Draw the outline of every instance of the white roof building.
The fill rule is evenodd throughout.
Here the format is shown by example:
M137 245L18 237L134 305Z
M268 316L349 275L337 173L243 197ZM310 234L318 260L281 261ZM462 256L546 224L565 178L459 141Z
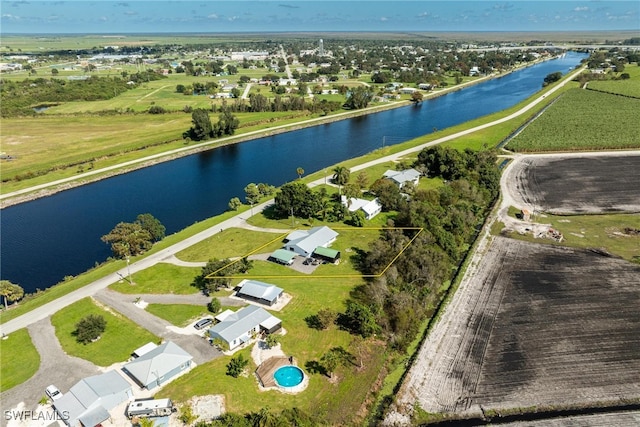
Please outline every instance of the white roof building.
M367 220L371 219L381 212L382 207L377 198L373 200L369 200L356 198L351 198L347 200L346 196L341 196L341 203L348 208L349 212L354 212L359 210L363 211Z
M284 293L283 289L274 285L254 280L243 280L239 285L240 289L237 292L236 296L271 306L277 302L279 298Z
M303 230L297 230L289 234L286 239L285 249L295 252L302 256L309 257L318 246L327 247L336 240L338 233L326 226L320 226L318 227L313 227L307 231Z
M391 170L386 171L383 176L391 180L401 189L406 182L410 182L414 184L414 185L418 185L420 176L420 172L419 172L412 168L401 171Z
M272 333L281 328L281 320L272 315L263 308L253 305L249 305L235 312L227 313L228 310L224 312L223 320L209 329L209 336L213 339L219 339L225 342L230 350L231 350L252 339L253 336L261 332ZM222 316L218 315L217 319Z

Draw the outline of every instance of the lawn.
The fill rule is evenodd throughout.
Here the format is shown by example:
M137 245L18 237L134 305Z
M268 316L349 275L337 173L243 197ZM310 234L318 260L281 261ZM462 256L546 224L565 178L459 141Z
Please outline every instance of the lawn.
M148 312L171 323L176 326L180 327L184 327L200 318L212 315L205 306L182 304L150 304L145 308Z
M139 326L122 315L110 309L105 309L99 306L91 298L85 298L64 308L53 315L51 319L58 339L63 349L67 354L85 359L99 366L109 366L115 363L126 361L135 349L149 342L158 342L159 338ZM75 325L83 318L91 314L102 315L106 321L106 329L99 340L86 345L78 343L72 334L75 329Z
M626 80L613 80L609 79L600 81L599 79L588 83L588 88L595 90L635 97L640 99L640 66L631 64L627 64L623 72L629 74L630 78ZM621 73L617 73L616 75L623 74Z
M211 259L222 259L236 257L241 257L254 252L259 253L272 252L282 246L282 240L287 230L283 230L282 234L255 231L239 228L229 228L178 253L176 256L183 261L197 262L195 261L205 262Z
M36 349L26 327L8 335L6 339L0 340L0 353L1 357L0 370L0 392L3 392L22 383L32 377L38 370L40 363L40 356Z
M111 285L110 288L118 292L128 294L191 294L199 292L196 287L190 286L194 278L201 273L201 268L197 267L186 267L165 263L160 263L132 275L133 286L125 279Z
M276 411L285 408L298 407L310 413L319 414L324 418L338 424L348 423L357 412L378 375L387 355L380 343L370 340L364 369L358 372L352 364L338 369L339 384L331 384L326 376L319 374L311 374L309 388L299 395L287 395L274 391L260 393L254 375L235 379L225 375L228 357L224 357L195 368L192 372L174 381L162 390L157 397L170 397L177 401L184 401L195 395L224 394L227 411L243 413L267 407ZM333 326L321 332L306 325L305 318L318 312L321 308L330 307L337 311L344 310L344 302L353 288L362 283L361 279L319 279L299 273L299 277L271 279L267 281L283 288L286 293L291 295L292 299L281 311L273 313L282 320L286 335L279 337L285 354L294 356L303 369L309 361L319 361L322 355L332 347L341 346L349 351L352 338L348 333ZM255 273L272 273L290 270L271 263L256 263ZM244 349L241 353L249 359L249 349ZM249 372L253 372L256 367L252 362L249 366Z

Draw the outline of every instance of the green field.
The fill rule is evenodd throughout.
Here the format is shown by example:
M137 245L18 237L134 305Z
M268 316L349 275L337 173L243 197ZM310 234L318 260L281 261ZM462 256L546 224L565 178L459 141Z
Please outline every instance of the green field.
M126 361L135 349L149 342L158 342L160 339L122 315L110 309L102 308L89 298L85 298L60 310L51 317L52 323L56 330L56 336L65 352L70 355L85 359L99 366L109 366L115 363ZM87 345L78 343L72 334L78 321L90 314L102 315L106 321L106 330L98 340Z
M281 234L255 231L238 228L230 228L198 243L180 252L176 255L180 260L194 262L205 262L211 259L222 259L245 256L250 253L259 253L272 252L282 246L282 234L287 233L284 229Z
M133 286L125 279L111 285L110 288L118 292L126 294L192 294L198 292L197 288L191 286L193 280L200 272L202 268L177 266L173 264L163 263L159 263L155 265L132 275Z
M8 390L15 386L20 384L32 377L37 372L40 365L40 356L36 349L26 328L25 328L8 335L6 339L0 339L0 393Z
M606 149L640 148L640 119L640 99L636 99L592 91L575 89L569 91L545 112L530 124L507 144L507 148L519 152L595 150Z
M179 327L184 327L200 318L211 315L213 313L208 312L207 307L203 306L183 304L150 304L145 308L148 312L171 323L172 324Z
M605 80L595 80L588 83L588 88L591 89L616 94L618 94L640 98L640 67L636 64L632 64L625 66L624 73L629 74L630 78L626 80L613 80L609 79ZM616 75L623 74L621 73L617 73Z

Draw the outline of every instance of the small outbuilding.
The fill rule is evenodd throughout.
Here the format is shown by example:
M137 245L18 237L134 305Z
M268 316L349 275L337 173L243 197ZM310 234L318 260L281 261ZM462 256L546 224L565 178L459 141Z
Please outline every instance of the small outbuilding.
M271 306L278 302L279 298L283 295L283 289L271 284L254 280L243 280L239 285L239 289L236 294L236 296L265 305Z
M293 252L283 249L278 249L269 256L268 260L274 262L284 265L292 265L297 254Z
M340 262L340 251L334 249L322 247L318 247L313 253L313 258L320 259L326 262L337 264Z

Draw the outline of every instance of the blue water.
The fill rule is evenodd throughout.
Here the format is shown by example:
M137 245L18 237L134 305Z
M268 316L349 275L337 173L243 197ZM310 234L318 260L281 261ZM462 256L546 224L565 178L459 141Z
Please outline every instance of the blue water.
M79 274L110 256L110 248L99 239L121 221L130 222L140 213L151 213L166 226L168 235L196 222L224 212L231 197L244 198L244 187L251 182L263 182L278 186L297 177L296 169L301 166L307 173L322 170L341 161L368 153L382 146L395 144L511 107L540 90L543 79L549 73L559 71L565 73L578 64L585 54L569 53L562 58L546 62L419 104L232 145L182 158L58 193L52 196L0 210L0 234L0 277L21 285L28 292L49 287L69 275Z
M280 386L285 387L294 387L298 385L303 381L304 375L301 369L295 366L291 365L279 367L274 373L274 379Z

